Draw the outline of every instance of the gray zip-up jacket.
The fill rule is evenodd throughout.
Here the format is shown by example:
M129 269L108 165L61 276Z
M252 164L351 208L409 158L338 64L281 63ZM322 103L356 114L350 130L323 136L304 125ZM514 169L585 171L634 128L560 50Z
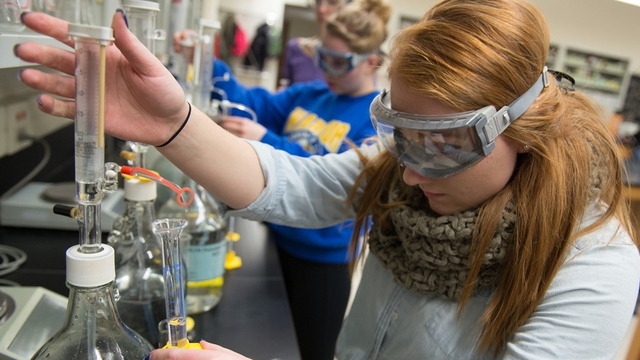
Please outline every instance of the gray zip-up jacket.
M497 357L503 359L613 359L629 326L635 306L640 280L640 255L627 233L619 229L615 221L578 239L540 304L529 319L510 339ZM341 360L362 359L408 360L413 359L492 359L494 354L479 353L475 346L481 330L477 324L492 295L488 293L472 297L459 318L456 302L435 294L425 295L408 290L394 281L391 271L384 268L371 254L367 259L354 302L341 330L336 349L336 357ZM267 185L257 200L245 209L231 211L229 215L299 227L325 227L354 217L354 205L344 201L363 165L354 151L307 158L295 157L257 142L250 142L259 155ZM592 223L604 210L595 203L583 217L582 227ZM379 144L360 148L370 158L382 150Z

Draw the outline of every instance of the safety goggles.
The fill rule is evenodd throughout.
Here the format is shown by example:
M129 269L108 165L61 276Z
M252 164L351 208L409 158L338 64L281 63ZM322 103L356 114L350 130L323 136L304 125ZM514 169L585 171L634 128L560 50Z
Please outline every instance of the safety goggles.
M495 140L508 126L528 109L544 88L548 86L547 67L532 87L510 104L497 110L492 106L487 106L478 110L445 115L434 116L405 113L393 110L389 92L385 90L374 99L370 107L371 120L383 145L401 164L426 177L435 178L445 178L469 168L491 153L495 146Z
M346 53L334 51L323 47L321 42L317 41L314 46L315 48L315 60L318 67L324 72L331 76L338 76L343 75L353 70L358 65L366 60L372 53L364 54L359 54L351 52L346 52Z

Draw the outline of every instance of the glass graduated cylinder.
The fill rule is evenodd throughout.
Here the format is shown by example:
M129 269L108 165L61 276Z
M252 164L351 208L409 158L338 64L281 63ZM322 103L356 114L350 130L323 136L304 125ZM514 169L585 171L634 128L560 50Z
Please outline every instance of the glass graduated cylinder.
M186 347L189 342L186 329L186 310L184 298L184 279L182 275L182 271L180 243L180 235L182 231L187 225L187 221L182 219L158 219L152 223L153 232L162 240L163 266L168 333L168 347Z
M159 210L159 217L166 218L181 218L186 220L188 224L184 231L191 235L191 239L183 249L187 272L187 287L186 298L187 314L192 315L208 311L217 305L222 297L225 271L225 257L227 249L227 221L223 214L223 205L215 199L201 186L187 176L183 174L182 187L188 187L194 189L194 199L188 210L181 206L171 197Z

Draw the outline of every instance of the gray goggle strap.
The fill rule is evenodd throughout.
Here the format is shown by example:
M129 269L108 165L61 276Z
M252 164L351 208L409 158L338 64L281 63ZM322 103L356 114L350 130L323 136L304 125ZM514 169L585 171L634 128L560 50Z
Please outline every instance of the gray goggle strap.
M542 73L536 82L523 94L507 106L505 106L496 112L493 116L488 119L486 124L483 129L488 143L491 144L489 151L493 148L495 138L503 132L509 125L523 114L530 107L540 94L544 88L549 85L548 74L548 68L545 66Z

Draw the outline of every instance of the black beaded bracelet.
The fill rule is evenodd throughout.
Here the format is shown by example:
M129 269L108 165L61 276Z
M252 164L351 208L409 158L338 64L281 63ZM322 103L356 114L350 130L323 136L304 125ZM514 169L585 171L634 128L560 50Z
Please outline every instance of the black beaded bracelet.
M164 143L155 147L163 147L167 145L173 141L183 129L186 125L190 118L192 107L191 105L188 101L187 103L189 106L188 114L187 114L186 118L178 130L171 137L171 138Z

